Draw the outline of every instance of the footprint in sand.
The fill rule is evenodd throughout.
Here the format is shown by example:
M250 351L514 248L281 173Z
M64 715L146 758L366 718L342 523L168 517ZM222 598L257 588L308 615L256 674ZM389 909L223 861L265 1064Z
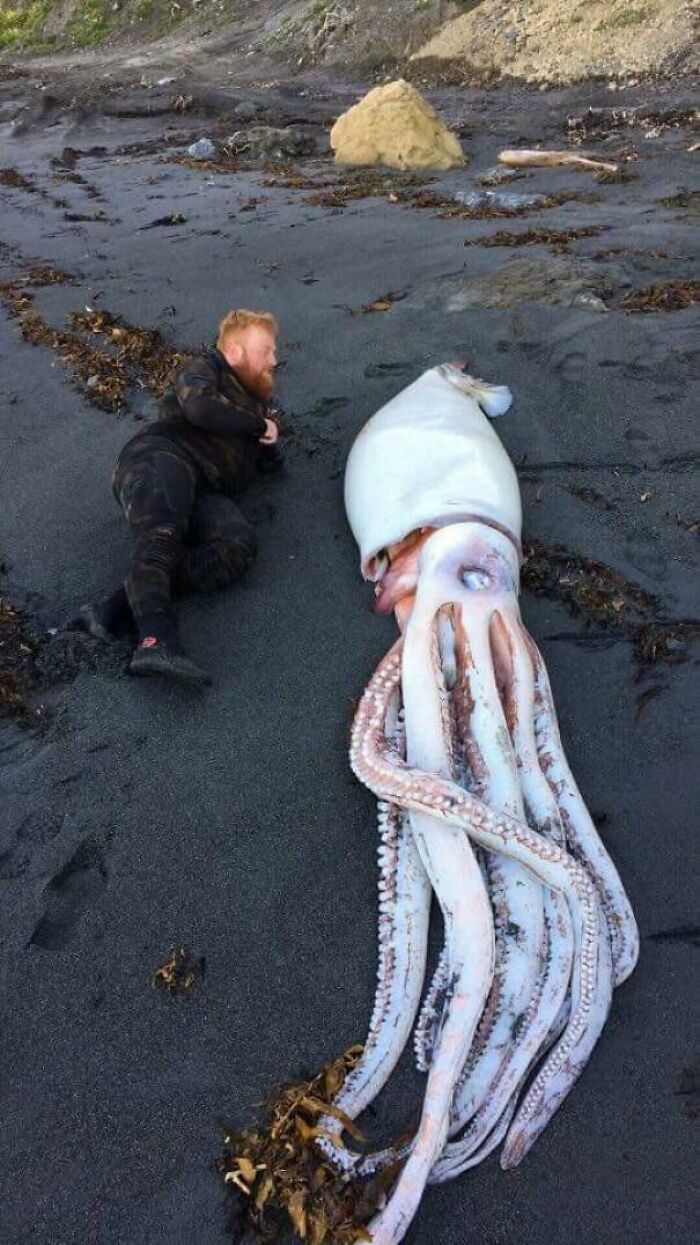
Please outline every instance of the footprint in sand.
M85 912L97 901L107 885L107 873L105 857L98 841L92 836L82 841L71 857L59 872L50 881L44 890L45 910L30 938L30 944L49 950L60 950L70 943Z
M15 832L15 840L8 850L0 854L0 881L8 881L21 877L31 865L36 851L56 837L61 831L63 824L63 818L54 813L39 809L30 812L24 816Z
M553 363L553 370L560 375L562 379L575 381L590 370L590 361L588 356L584 351L570 350L563 354L559 359L555 359Z

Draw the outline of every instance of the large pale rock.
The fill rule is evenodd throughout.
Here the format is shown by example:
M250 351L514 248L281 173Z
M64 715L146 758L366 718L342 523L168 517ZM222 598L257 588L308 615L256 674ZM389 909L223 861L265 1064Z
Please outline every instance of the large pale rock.
M370 165L383 164L396 169L426 169L443 170L465 165L465 157L458 139L446 126L437 113L412 85L402 79L372 90L358 103L340 117L331 130L330 139L337 164Z

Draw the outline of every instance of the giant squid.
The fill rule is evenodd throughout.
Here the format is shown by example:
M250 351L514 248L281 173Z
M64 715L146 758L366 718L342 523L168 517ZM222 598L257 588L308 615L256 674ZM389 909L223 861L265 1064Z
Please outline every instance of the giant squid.
M375 585L376 610L395 613L400 635L371 678L353 720L350 754L352 770L379 800L379 953L377 989L364 1053L333 1102L336 1113L323 1118L321 1148L350 1180L397 1163L400 1172L389 1195L368 1226L373 1245L393 1245L404 1237L428 1183L446 1181L478 1163L502 1143L501 1166L518 1165L576 1082L602 1032L614 989L632 973L639 952L636 922L615 866L603 845L566 761L545 662L521 619L518 603L522 512L516 472L491 422L512 405L509 389L473 378L461 364L443 364L426 372L367 421L350 451L345 478L345 509L360 552L362 575ZM428 1075L418 1127L410 1140L363 1155L344 1142L341 1119L358 1117L386 1084L413 1032L417 1065ZM444 922L444 948L425 992L429 916L434 892Z

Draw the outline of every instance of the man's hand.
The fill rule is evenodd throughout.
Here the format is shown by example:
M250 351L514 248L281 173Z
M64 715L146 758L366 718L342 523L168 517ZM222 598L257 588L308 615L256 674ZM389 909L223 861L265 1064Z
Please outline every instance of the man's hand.
M278 425L272 419L266 419L265 421L266 427L265 434L259 438L260 443L264 445L273 445L277 442L279 435Z

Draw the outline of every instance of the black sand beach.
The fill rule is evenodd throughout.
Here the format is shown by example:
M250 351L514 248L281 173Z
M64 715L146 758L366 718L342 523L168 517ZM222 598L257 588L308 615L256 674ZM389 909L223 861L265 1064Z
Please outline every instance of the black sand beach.
M221 1120L243 1125L270 1089L364 1038L376 973L374 800L352 780L345 751L352 706L394 633L393 621L374 616L342 508L342 465L357 430L377 407L434 362L466 356L479 376L511 386L517 401L497 427L522 477L526 545L597 561L621 577L618 596L571 613L566 571L545 578L546 596L525 589L522 610L547 659L571 764L626 884L643 933L640 968L618 994L602 1040L576 1089L519 1170L503 1174L495 1160L428 1194L408 1240L453 1245L569 1245L571 1241L678 1245L692 1239L691 1149L699 1079L692 1057L697 786L696 669L690 636L673 632L654 652L626 622L630 584L655 598L645 614L657 627L696 617L697 313L692 309L627 312L620 305L631 292L693 276L692 134L685 125L631 126L598 145L601 154L636 147L635 179L605 184L576 170L537 169L505 190L580 196L517 218L445 218L433 207L380 195L318 203L257 161L228 174L168 162L217 118L167 110L179 83L120 95L121 116L73 110L65 103L19 114L19 102L37 90L17 75L0 82L0 167L23 175L2 183L0 281L18 284L35 261L61 268L74 282L23 287L48 326L66 331L68 313L94 309L159 332L180 351L210 342L217 320L232 304L272 309L283 325L279 395L287 411L287 473L248 492L242 506L259 527L260 559L238 591L183 607L183 635L190 653L216 676L213 691L200 697L127 676L124 655L47 633L122 577L128 548L125 525L109 490L116 452L156 407L147 390L132 385L119 412L98 408L49 346L24 341L6 291L0 323L1 592L42 636L42 675L25 722L7 717L0 728L1 1241L20 1245L210 1245L225 1240L226 1201L213 1164L222 1147ZM440 90L431 97L462 134L471 165L424 188L452 203L515 142L562 144L567 115L621 103L601 86L532 93L506 86L494 92ZM261 90L232 89L231 101L255 100L262 123L305 123L313 135L362 90L318 80ZM418 1079L407 1063L366 1125L377 1139L404 1127L421 1097ZM555 256L544 242L526 247L463 245L502 231L591 229ZM154 969L181 945L199 961L195 987L177 996L151 986ZM690 89L639 87L624 91L624 106L684 111ZM294 162L294 172L314 181L339 177L324 154ZM479 306L497 284L504 306ZM388 308L357 314L389 294ZM144 229L171 213L187 219Z

